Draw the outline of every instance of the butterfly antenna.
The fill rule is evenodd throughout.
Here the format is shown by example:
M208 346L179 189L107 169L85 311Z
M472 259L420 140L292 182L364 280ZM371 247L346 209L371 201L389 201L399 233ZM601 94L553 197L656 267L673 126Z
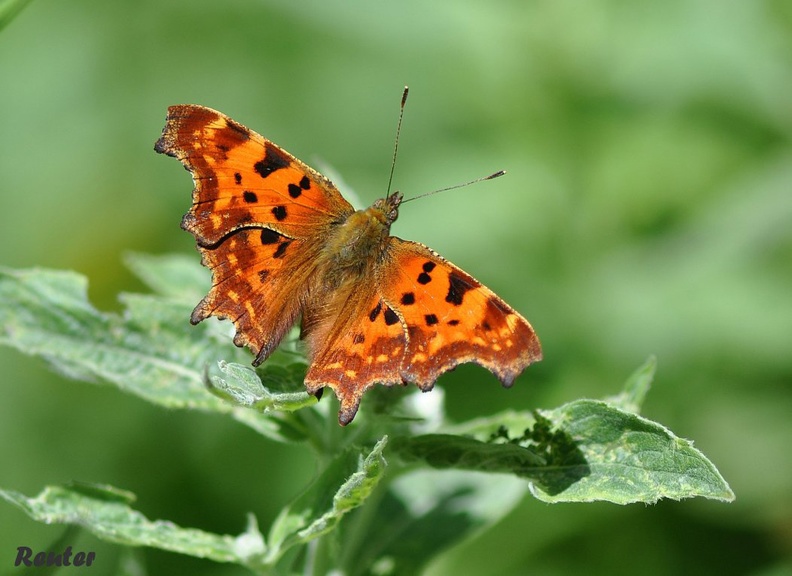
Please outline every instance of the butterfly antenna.
M500 170L498 172L463 183L436 190L414 197L404 200L402 204L415 200L439 193L467 186L479 182L493 179L507 174L505 170Z
M400 109L397 126L394 148L392 160L386 195L386 200L390 195L391 187L394 173L399 142L400 133L402 122L404 109L408 95L409 90L408 86L405 86L401 100Z

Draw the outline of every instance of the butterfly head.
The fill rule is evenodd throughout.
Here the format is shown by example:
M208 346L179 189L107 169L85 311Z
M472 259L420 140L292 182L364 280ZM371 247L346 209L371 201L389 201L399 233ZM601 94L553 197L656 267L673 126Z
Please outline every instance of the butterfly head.
M389 227L398 217L398 211L403 199L403 195L400 191L396 191L386 197L378 200L374 203L373 208L381 211L384 217L386 225Z

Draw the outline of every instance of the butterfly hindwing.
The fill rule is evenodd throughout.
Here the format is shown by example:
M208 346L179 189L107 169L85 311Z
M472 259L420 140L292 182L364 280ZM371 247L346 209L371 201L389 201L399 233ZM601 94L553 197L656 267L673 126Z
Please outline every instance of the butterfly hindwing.
M308 391L315 394L326 385L333 390L340 402L339 421L346 425L355 416L363 394L375 384L393 385L402 383L401 370L407 342L402 319L372 290L363 290L341 295L332 314L306 337L311 363L305 381Z
M236 328L235 345L249 346L256 356L256 365L264 360L275 348L299 315L316 254L316 247L305 240L292 240L267 229L246 228L238 230L213 247L200 247L203 264L212 270L213 285L208 294L194 310L190 321L195 324L211 315L232 320Z

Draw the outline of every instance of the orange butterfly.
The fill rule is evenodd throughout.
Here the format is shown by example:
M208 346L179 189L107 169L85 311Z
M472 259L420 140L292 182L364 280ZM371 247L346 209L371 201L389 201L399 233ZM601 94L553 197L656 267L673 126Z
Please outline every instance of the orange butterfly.
M493 372L506 387L529 365L541 359L540 343L530 324L488 288L425 246L389 235L390 227L397 218L403 194L396 192L358 212L345 200L332 182L270 141L215 110L195 105L170 106L163 133L154 150L175 157L193 174L193 205L183 219L181 227L194 235L205 266L212 270L213 286L191 315L193 325L210 316L230 319L236 327L235 345L249 347L256 355L253 365L259 365L275 350L289 328L301 317L301 338L306 341L310 365L304 382L309 393L319 397L324 387L331 387L340 401L339 422L344 426L354 419L363 394L377 383L388 385L413 383L427 392L441 374L464 362L474 362Z

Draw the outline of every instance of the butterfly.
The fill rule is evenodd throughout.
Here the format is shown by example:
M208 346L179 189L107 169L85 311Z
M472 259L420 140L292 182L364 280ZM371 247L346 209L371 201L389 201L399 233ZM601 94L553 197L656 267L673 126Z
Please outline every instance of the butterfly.
M204 265L211 270L213 286L190 316L193 325L211 316L232 320L236 330L234 345L248 347L255 355L254 366L267 359L298 319L310 362L305 379L306 391L318 397L326 386L332 389L340 402L339 423L344 426L354 419L364 393L376 385L415 384L423 391L431 390L438 376L462 363L474 362L490 370L507 388L526 366L542 358L540 342L528 321L477 280L424 245L390 236L390 227L397 218L403 195L398 191L374 202L368 209L356 211L331 181L270 141L221 113L199 105L170 106L162 135L155 145L155 151L177 158L193 176L192 206L180 225L194 236Z

